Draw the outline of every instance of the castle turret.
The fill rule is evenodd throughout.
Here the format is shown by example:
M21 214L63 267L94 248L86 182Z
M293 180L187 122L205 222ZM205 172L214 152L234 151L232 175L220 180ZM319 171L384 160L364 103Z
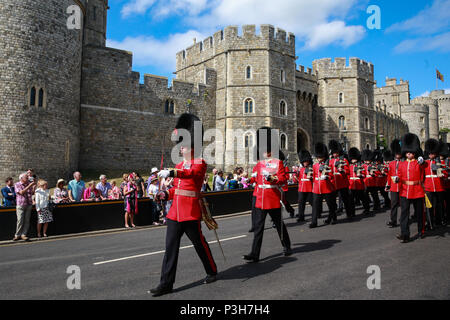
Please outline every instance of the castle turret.
M2 116L0 127L0 179L12 175L16 180L19 173L29 168L34 168L38 176L48 179L50 186L54 185L57 178L68 177L69 172L77 168L79 148L80 83L81 69L82 41L82 29L68 29L68 19L75 14L78 21L83 22L86 0L37 1L33 0L10 0L0 2L0 68L2 75L0 79L0 112ZM68 10L72 6L78 6L73 10Z
M108 0L87 0L86 19L84 29L84 45L105 46L106 42L107 13L108 8Z

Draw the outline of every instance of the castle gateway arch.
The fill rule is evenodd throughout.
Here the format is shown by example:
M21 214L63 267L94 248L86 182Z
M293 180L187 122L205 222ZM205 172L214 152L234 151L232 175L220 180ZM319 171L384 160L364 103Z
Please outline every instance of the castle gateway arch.
M311 141L306 131L301 128L298 128L297 131L297 154L300 150L304 149L306 150L311 151L310 145Z

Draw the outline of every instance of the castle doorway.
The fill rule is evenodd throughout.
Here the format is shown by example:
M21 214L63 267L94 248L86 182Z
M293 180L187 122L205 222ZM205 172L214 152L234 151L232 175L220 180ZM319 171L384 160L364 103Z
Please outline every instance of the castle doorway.
M309 152L310 147L310 143L309 138L307 134L304 130L299 128L297 131L297 153L301 150L308 150Z

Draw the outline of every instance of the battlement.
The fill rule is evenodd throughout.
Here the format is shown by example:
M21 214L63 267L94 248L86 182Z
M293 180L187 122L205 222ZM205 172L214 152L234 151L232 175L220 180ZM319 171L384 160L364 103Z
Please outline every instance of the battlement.
M411 102L412 104L417 105L436 105L436 100L430 97L415 97Z
M390 78L386 77L385 82L385 86L383 87L376 87L378 86L374 87L378 89L384 88L391 87L409 87L409 81L407 80L403 80L401 77L399 82L397 82L397 78Z
M298 65L298 67L296 70L295 76L298 78L301 78L312 81L317 81L317 77L315 73L314 75L312 68L307 67L305 72L305 67L302 65Z
M315 60L313 62L313 66L314 72L318 77L319 79L326 78L340 78L351 77L364 78L373 81L374 73L374 67L372 63L353 57L349 59L349 63L347 64L347 58L335 58L333 62L331 58L326 58Z
M210 59L219 54L232 50L276 50L288 55L295 56L295 35L292 33L286 33L286 31L280 28L276 28L271 25L260 25L259 33L256 32L256 25L242 25L241 34L238 26L228 26L223 29L216 32L202 41L197 42L194 38L194 44L176 54L177 67L177 71L181 69Z

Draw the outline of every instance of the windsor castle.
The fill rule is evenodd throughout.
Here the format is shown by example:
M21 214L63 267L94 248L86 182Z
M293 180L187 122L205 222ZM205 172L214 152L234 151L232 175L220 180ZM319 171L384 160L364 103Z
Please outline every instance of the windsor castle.
M106 47L106 28L108 0L11 0L0 2L0 106L2 117L0 128L0 178L13 176L30 167L35 168L39 176L47 178L51 184L59 177L69 178L72 171L140 170L147 173L152 166L158 166L164 153L165 166L174 166L170 161L171 143L170 135L179 113L190 112L200 117L206 129L215 128L223 134L214 141L225 148L215 153L216 163L227 170L238 165L246 167L247 157L239 164L235 152L236 148L250 149L255 139L252 130L266 125L280 130L281 149L290 156L291 165L297 161L296 153L301 149L312 150L314 143L336 139L347 149L353 146L374 149L408 132L417 133L422 143L429 138L440 138L440 130L450 128L450 96L441 91L432 91L428 97L410 98L408 81L387 78L384 86L378 86L374 80L374 65L359 58L327 58L315 60L311 69L296 65L295 35L269 25L261 25L257 33L255 25L230 26L176 54L176 76L169 85L167 77L146 74L142 83L140 74L132 69L133 56L131 52ZM77 5L82 11L82 28L69 30L67 7ZM241 129L242 136L234 136L235 129Z

